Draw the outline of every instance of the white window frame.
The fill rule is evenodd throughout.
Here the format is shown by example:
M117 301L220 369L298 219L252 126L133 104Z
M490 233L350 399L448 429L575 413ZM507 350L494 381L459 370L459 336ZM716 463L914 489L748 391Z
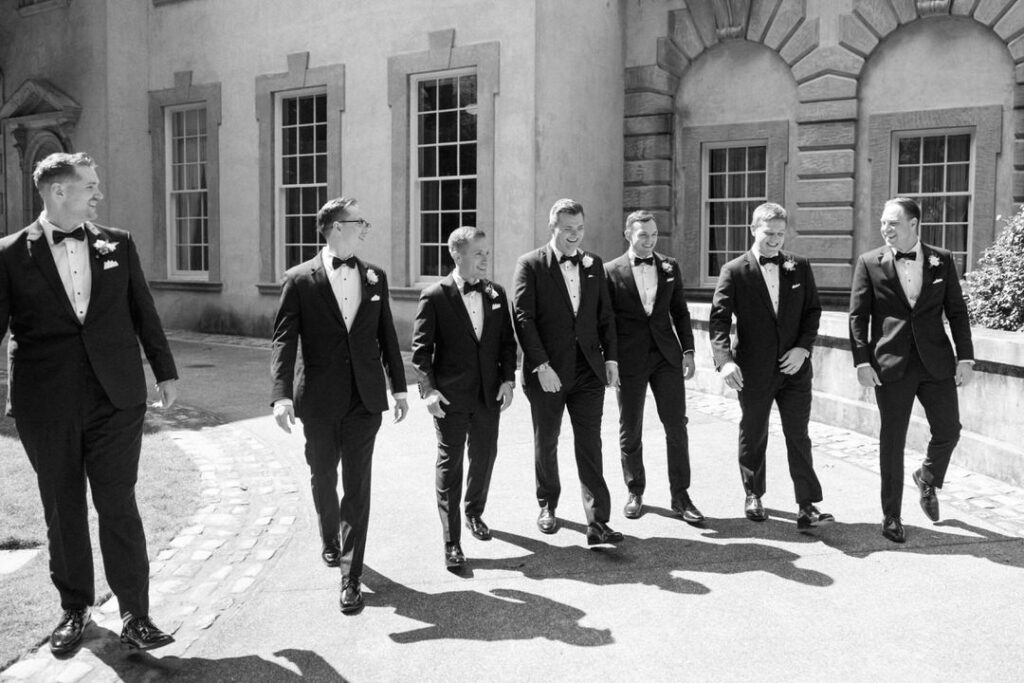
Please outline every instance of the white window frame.
M209 164L210 160L210 132L207 126L205 137L205 159L203 163L207 165L207 186L202 190L206 195L205 242L207 268L203 270L183 270L176 267L176 254L178 247L174 182L173 115L184 111L199 111L204 120L208 122L208 108L205 102L198 102L164 107L164 115L165 151L164 158L165 176L165 211L167 250L167 273L169 279L188 281L206 281L210 278L211 248L211 209Z

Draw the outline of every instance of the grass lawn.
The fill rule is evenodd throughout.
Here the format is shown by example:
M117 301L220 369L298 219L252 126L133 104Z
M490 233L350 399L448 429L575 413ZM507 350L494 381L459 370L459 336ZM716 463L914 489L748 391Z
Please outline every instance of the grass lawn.
M59 596L49 577L45 524L34 472L19 441L12 418L2 417L0 423L0 549L40 547L43 551L15 573L0 576L0 671L45 639L61 617ZM183 525L183 520L197 508L200 495L200 476L190 458L180 450L166 433L153 425L147 417L136 496L146 532L151 559ZM90 522L96 577L96 594L99 602L111 593L106 583L99 550L95 514L90 501ZM0 388L0 403L4 392Z

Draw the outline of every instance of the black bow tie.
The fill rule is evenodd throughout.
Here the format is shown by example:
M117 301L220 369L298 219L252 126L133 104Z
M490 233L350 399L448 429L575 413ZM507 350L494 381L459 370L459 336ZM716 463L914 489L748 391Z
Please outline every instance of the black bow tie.
M464 281L462 290L464 295L475 291L481 294L485 293L484 292L484 284L482 280L478 280L476 283L472 284L467 281Z
M772 263L777 266L781 264L782 259L781 254L776 254L775 256L769 257L763 255L759 257L759 261L760 265L764 265L768 263Z
M581 257L579 252L571 256L565 255L560 256L559 263L571 262L573 265L578 266L580 263Z
M904 252L897 251L895 255L895 260L908 259L906 260L916 261L916 257L917 255L916 251Z
M635 266L645 265L654 266L654 258L655 257L651 256L646 258L634 257L633 262L634 267Z
M354 255L344 259L337 257L333 257L332 264L335 271L343 265L352 268L357 268L357 259Z
M54 245L60 244L64 239L68 238L78 240L80 241L85 240L85 232L83 227L80 226L69 232L54 229L52 233L52 239Z

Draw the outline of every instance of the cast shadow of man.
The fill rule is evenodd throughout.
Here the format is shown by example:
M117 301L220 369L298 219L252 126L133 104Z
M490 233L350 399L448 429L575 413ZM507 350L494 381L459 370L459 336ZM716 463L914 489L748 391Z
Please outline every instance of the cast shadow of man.
M391 606L397 615L429 624L423 627L389 635L394 642L406 644L438 639L456 639L486 641L525 640L540 638L585 647L608 645L614 642L610 630L585 627L578 623L587 615L582 610L535 594L513 589L496 588L487 593L471 590L425 593L400 584L364 566L363 581L373 592L363 594L368 607Z
M614 548L590 549L583 545L563 546L553 546L535 539L493 529L492 537L527 550L528 555L491 560L471 560L471 565L478 569L495 569L520 572L529 579L540 580L557 578L576 580L598 586L630 584L647 585L675 593L701 595L709 593L710 589L700 582L678 576L676 572L735 574L752 571L771 573L783 579L817 587L831 586L834 580L824 573L796 566L800 556L785 549L763 544L745 543L718 544L689 539L662 537L642 538L627 536L622 544ZM586 526L572 522L562 522L566 530L585 534Z

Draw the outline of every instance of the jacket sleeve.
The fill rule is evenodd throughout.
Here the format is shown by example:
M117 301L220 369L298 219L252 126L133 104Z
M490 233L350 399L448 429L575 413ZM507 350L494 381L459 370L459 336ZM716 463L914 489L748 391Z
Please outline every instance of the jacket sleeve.
M870 331L871 319L874 306L874 294L873 287L864 257L860 256L856 262L851 287L849 322L851 349L855 366L872 362L872 351L870 339Z
M543 344L536 324L537 298L536 269L525 255L518 260L514 276L513 289L513 308L516 333L524 355L524 373L549 361L549 357Z
M150 291L148 287L134 243L130 236L126 233L125 238L129 267L129 308L136 334L141 343L157 382L179 378L175 363Z
M806 289L800 325L800 332L794 346L806 349L809 354L812 350L818 333L822 311L812 267L809 261L805 259L801 259L805 274L804 285Z
M294 375L301 321L301 311L299 291L294 277L286 276L282 289L278 310L275 320L271 351L271 376L272 380L271 405L280 399L293 399Z
M709 315L709 339L712 350L713 359L716 369L720 369L723 364L734 360L731 344L732 321L735 307L735 285L732 272L727 266L723 266L715 290Z
M944 311L949 324L956 350L957 361L974 360L974 352L968 311L962 291L959 277L953 260L950 255L946 260L948 264L947 285L945 290Z
M683 351L693 351L695 347L691 316L685 298L681 271L678 261L672 261L674 279L672 295L670 301L670 311L674 327Z
M421 384L420 391L424 395L436 386L436 382L433 370L433 362L435 342L436 326L435 308L427 290L420 294L417 311L415 315L411 349L412 353L412 363L416 372L417 380Z
M615 313L612 306L604 269L603 266L597 269L601 280L599 289L600 295L598 306L598 333L604 356L605 362L618 360L617 334L616 330Z
M517 365L517 353L518 349L512 325L509 304L507 295L503 288L496 287L500 294L501 312L501 328L499 356L499 376L502 382L514 382Z
M380 273L382 284L381 311L379 319L378 336L378 342L381 347L384 367L390 380L392 394L407 392L407 386L404 363L399 345L390 304L390 294L386 274L381 269Z

